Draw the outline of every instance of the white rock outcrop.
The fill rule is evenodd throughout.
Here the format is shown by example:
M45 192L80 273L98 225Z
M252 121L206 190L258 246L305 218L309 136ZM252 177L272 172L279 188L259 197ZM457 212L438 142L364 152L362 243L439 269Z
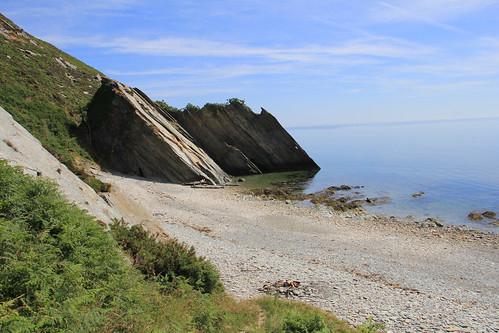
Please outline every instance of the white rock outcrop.
M45 177L55 182L64 196L69 200L93 216L107 224L114 218L119 218L126 217L121 214L102 198L91 188L74 174L45 149L38 140L31 135L28 131L15 121L9 113L0 107L0 159L6 160L10 165L17 166L23 169L25 173L35 176Z

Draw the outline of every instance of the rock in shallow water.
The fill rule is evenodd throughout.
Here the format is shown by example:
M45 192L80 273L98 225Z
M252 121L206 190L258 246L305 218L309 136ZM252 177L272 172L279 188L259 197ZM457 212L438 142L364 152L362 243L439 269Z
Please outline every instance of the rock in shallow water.
M479 212L470 212L468 215L468 219L473 220L471 221L475 221L482 220L483 219L482 214Z
M482 213L482 216L486 218L493 219L497 218L496 217L496 213L492 211L486 211Z

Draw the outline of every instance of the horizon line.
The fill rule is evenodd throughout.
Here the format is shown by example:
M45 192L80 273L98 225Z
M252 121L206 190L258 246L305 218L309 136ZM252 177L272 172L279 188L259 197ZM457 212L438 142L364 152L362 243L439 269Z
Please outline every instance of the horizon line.
M370 123L349 123L337 124L319 125L297 126L290 126L286 129L293 130L321 129L328 129L346 127L378 126L404 125L425 124L436 123L459 122L468 121L491 120L499 120L499 116L488 116L486 117L457 118L443 119L414 120L400 121L372 122Z

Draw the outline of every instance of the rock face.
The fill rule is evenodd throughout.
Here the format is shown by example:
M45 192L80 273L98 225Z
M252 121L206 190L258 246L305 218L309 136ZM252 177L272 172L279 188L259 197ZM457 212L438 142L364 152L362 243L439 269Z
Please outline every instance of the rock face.
M188 110L170 113L187 132L193 137L195 142L202 148L228 173L235 176L271 172L307 170L319 170L319 167L307 154L271 114L262 108L262 112L258 114L254 113L243 103L234 101L226 105L216 104L208 104L200 110Z
M118 82L103 78L102 84L89 105L88 112L88 125L91 144L103 165L113 170L143 177L156 178L172 182L184 182L202 180L206 180L214 184L222 184L229 180L228 175L201 149L192 142L185 131L165 112L158 108L150 99L137 89L130 88Z
M43 147L40 142L12 118L12 116L0 107L0 159L4 159L10 164L22 168L25 173L35 176L40 176L48 178L55 182L64 196L70 201L87 211L98 219L106 223L110 223L112 219L125 217L131 223L135 222L133 216L123 215L108 204L88 186L46 150Z

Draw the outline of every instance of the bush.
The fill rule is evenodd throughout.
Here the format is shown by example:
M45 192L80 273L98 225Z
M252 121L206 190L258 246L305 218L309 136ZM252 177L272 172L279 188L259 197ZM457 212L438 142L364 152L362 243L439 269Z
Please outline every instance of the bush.
M158 100L160 101L155 101L156 105L160 107L163 110L169 112L177 112L181 111L179 109L168 104L163 100Z
M326 328L326 324L323 317L322 317L317 314L313 314L305 313L303 314L296 314L288 315L285 319L283 325L283 332L288 333L327 333L332 332Z
M184 281L195 289L205 293L209 293L222 290L222 286L219 279L219 275L214 266L204 258L197 256L193 247L189 247L173 239L159 241L152 235L147 232L142 226L136 225L128 228L123 221L116 221L111 226L111 230L114 237L123 249L123 250L129 254L133 261L133 265L149 278L158 281L166 288L175 288L176 285Z
M123 332L143 332L162 325L163 319L157 317L154 311L159 306L157 289L146 284L142 279L124 260L112 238L90 217L73 205L65 202L57 191L55 185L47 181L30 177L0 161L0 332L7 332Z
M237 98L231 98L227 100L227 103L231 105L245 105L245 101L241 99Z
M195 112L200 110L200 107L190 103L188 103L184 108L183 110L191 112Z

